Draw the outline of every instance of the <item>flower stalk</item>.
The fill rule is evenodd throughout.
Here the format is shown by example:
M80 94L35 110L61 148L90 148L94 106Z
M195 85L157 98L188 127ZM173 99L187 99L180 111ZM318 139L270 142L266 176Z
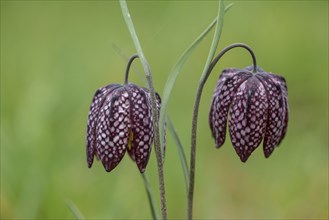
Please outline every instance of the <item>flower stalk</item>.
M249 46L240 43L236 43L229 46L223 49L214 59L210 64L208 68L206 69L205 74L203 74L199 83L196 96L193 113L192 122L191 141L191 145L190 176L189 186L188 199L188 219L191 220L193 212L193 198L194 190L195 172L196 152L197 130L197 122L200 102L203 88L210 74L215 66L219 60L225 53L234 48L239 47L245 48L251 54L253 62L253 72L256 72L257 67L256 64L256 58L253 52Z
M199 83L199 87L197 92L196 99L194 107L192 122L191 148L190 155L190 164L189 185L187 199L187 219L191 220L193 213L193 207L194 185L195 174L196 146L196 142L197 118L199 106L202 90L204 83ZM223 25L224 14L225 10L223 1L219 0L216 28L212 42L211 48L209 52L208 56L200 81L201 82L207 79L207 72L214 56L219 42Z
M125 0L120 0L120 4L123 16L131 36L142 64L146 77L151 96L152 110L153 114L154 132L154 146L156 155L158 171L159 185L160 196L161 210L162 218L163 220L167 219L167 211L166 202L165 187L164 176L163 165L163 161L160 143L159 124L157 108L155 91L152 79L152 77L149 65L145 57L137 35L129 12L127 4Z
M134 54L128 61L127 68L126 66L125 78L124 83L125 85L128 84L128 80L130 67L132 63L134 60L134 59L138 58L138 54Z

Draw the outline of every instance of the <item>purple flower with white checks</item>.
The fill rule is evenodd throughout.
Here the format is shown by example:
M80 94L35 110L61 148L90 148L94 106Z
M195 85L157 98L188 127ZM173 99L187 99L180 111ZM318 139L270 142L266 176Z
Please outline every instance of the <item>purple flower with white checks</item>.
M244 69L238 69L232 68L228 69L224 69L219 78L214 92L212 98L212 102L209 116L209 120L212 133L218 148L224 144L225 140L228 114L230 115L228 124L232 144L240 158L245 163L251 154L260 144L263 139L263 149L265 157L268 158L272 153L275 147L279 145L286 134L288 121L288 107L287 88L285 80L282 76L266 72L258 67L256 73L252 73L252 67L248 67Z
M94 156L101 161L106 171L109 172L115 168L122 159L126 150L133 161L135 161L141 173L144 172L150 156L153 139L153 117L151 101L151 95L148 89L140 87L131 83L127 83L128 72L131 63L137 56L131 58L127 67L125 85L115 84L110 84L97 90L94 96L91 104L88 118L86 148L88 168L93 165ZM156 101L158 115L160 110L161 102L160 96L156 93Z

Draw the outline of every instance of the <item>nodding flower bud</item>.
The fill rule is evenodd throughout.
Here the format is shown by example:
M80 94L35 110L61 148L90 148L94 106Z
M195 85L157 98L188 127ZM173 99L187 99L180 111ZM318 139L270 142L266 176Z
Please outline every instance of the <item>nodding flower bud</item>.
M286 134L288 121L288 105L287 88L285 80L282 76L266 72L258 67L256 73L252 74L252 67L248 67L244 69L239 69L231 68L223 70L219 78L212 97L212 102L209 116L209 120L212 133L218 148L224 144L225 140L228 111L230 115L229 122L229 130L232 143L241 160L245 162L251 154L259 145L263 139L263 149L266 159L270 156L276 146L278 146Z
M132 61L139 56L135 55L129 61L126 73L125 85L115 84L110 84L97 90L94 96L91 104L88 118L86 146L88 168L92 166L94 158L100 159L106 171L109 172L117 166L127 151L133 161L135 161L141 173L144 172L150 156L153 139L153 117L151 99L151 95L148 89L127 82L129 68ZM156 93L156 101L158 116L160 111L161 103L160 96Z

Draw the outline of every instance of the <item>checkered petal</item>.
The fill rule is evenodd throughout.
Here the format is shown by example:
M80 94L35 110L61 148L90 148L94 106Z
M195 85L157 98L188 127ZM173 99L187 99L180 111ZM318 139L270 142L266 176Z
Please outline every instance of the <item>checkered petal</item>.
M264 140L263 143L263 149L265 157L267 158L271 155L275 148L280 142L284 127L285 114L285 110L284 97L281 90L280 84L275 82L275 80L272 80L272 74L266 73L260 73L255 75L262 83L266 91L269 106L267 115L268 115Z
M153 131L152 112L150 95L143 89L133 84L130 84L126 87L129 92L131 103L131 112L132 136L130 140L130 145L128 145L128 152L130 156L136 163L141 173L144 172L150 156L152 143L153 139Z
M238 87L253 74L247 71L242 71L239 69L235 69L225 69L220 76L218 80L217 85L213 94L211 107L209 115L209 120L212 133L213 137L215 138L216 146L219 147L223 145L225 141L227 120L228 111L233 99L233 97Z
M161 99L159 94L157 93L155 93L156 97L156 104L157 108L158 120L160 117L161 103ZM164 130L163 143L163 161L165 157L166 145L166 119L165 117L164 124L164 128L163 132Z
M161 104L161 99L160 95L156 92L155 91L156 102L156 106L158 118L158 120L160 116ZM165 155L166 143L166 120L165 118L164 125L164 138L163 142L164 146L163 145L164 149L163 156ZM144 88L140 88L143 89L149 98L150 103L150 107L152 105L151 100L151 95L148 89ZM151 119L152 121L152 125L153 123L153 113Z
M130 107L129 97L128 93L124 87L120 87L107 96L105 101L100 110L96 128L96 133L97 137L96 142L96 152L98 157L101 161L106 171L109 172L115 168L124 156L128 142L130 133L131 126L130 117L130 113L131 105Z
M245 162L251 154L258 146L262 140L265 132L265 127L267 118L268 104L268 100L266 94L266 90L257 77L253 76L246 80L241 84L237 90L236 94L234 95L233 102L230 108L229 130L232 143L242 162Z
M94 96L91 104L89 113L88 118L87 128L86 147L87 161L89 169L92 166L96 148L96 125L99 114L100 109L104 102L107 95L108 94L110 93L115 89L121 85L115 84L110 84L97 90Z
M271 78L275 83L280 85L282 97L283 97L283 107L284 111L283 113L284 117L284 121L283 128L279 143L277 144L279 145L285 136L287 131L288 122L289 118L289 114L288 99L288 95L286 82L284 78L284 77L275 74L271 74L272 78Z

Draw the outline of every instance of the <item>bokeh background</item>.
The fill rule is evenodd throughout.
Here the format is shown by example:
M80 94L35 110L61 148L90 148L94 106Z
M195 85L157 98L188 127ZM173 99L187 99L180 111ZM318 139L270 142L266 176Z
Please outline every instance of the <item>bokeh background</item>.
M87 219L139 219L152 218L142 180L135 164L126 156L113 172L107 174L100 163L96 161L91 169L87 168L85 156L85 132L89 105L96 89L110 83L123 83L126 61L123 57L135 53L134 46L122 16L119 3L114 1L1 1L1 219L71 219L75 217L66 204L73 202ZM247 163L241 163L228 138L224 146L220 150L215 149L208 123L208 114L211 96L221 69L228 67L244 67L252 63L247 51L236 49L227 54L220 62L206 84L202 98L199 118L195 202L194 216L198 219L328 219L328 1L236 1L224 19L224 26L218 50L234 42L244 42L254 49L260 66L266 70L284 75L288 83L290 118L287 136L269 159L264 158L261 147L255 151ZM150 64L156 89L161 94L169 72L182 53L216 16L218 1L129 1L128 5L145 54ZM187 153L189 153L191 116L197 84L211 44L213 30L200 45L186 64L176 82L168 107L168 113L172 118ZM186 192L182 170L174 141L168 133L165 172L169 218L186 218ZM158 203L157 173L155 155L153 150L146 173L149 177L155 198ZM137 72L131 72L130 81L140 85L144 84ZM141 72L140 62L134 62L134 67Z

